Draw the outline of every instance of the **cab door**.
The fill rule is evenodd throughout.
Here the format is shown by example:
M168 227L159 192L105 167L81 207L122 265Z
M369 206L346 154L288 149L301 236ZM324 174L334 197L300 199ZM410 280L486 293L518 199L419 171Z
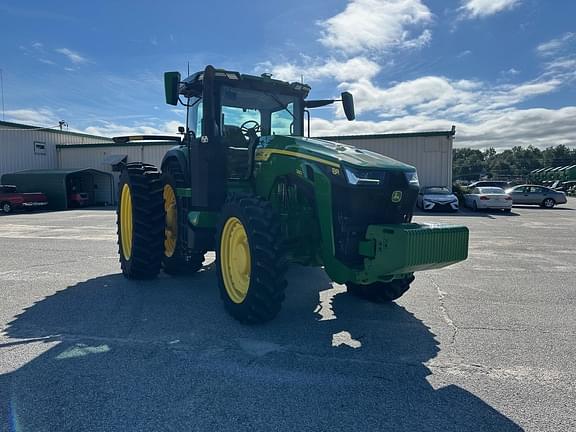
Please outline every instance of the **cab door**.
M530 187L528 203L531 204L540 204L548 195L547 190L543 188L535 186Z

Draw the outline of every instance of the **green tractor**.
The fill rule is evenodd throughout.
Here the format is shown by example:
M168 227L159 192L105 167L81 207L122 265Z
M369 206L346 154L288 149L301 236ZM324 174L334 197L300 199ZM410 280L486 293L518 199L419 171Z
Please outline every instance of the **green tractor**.
M281 309L287 283L285 274L289 263L323 267L332 280L346 285L350 293L374 302L388 302L397 299L409 289L415 271L441 268L466 259L468 250L468 230L462 226L426 225L410 223L419 185L415 168L382 155L333 142L309 138L309 109L330 104L335 100L307 100L309 85L275 80L270 75L254 76L209 67L182 80L178 72L165 72L166 102L171 105L184 104L187 114L186 128L180 128L183 139L164 156L160 169L146 163L127 163L120 174L118 217L119 254L123 274L128 278L143 279L156 277L161 269L170 274L195 272L201 268L206 251L215 251L219 290L226 310L242 323L264 322L273 319ZM348 120L354 120L353 96L345 91L341 99ZM308 138L305 137L305 115L308 119Z

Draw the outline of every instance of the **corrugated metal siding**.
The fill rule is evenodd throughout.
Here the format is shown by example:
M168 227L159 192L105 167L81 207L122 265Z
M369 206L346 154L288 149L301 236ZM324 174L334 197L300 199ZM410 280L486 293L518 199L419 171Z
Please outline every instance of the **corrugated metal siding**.
M88 147L81 148L79 147L73 147L69 148L61 147L57 149L59 168L66 169L92 168L111 173L113 174L114 178L113 186L114 190L113 196L117 198L118 194L117 187L119 179L119 173L112 171L111 165L103 163L106 157L112 155L127 155L127 162L136 162L140 161L160 167L164 154L175 144L166 144L138 146L127 146L112 144L108 146Z
M14 128L0 125L0 175L8 173L31 169L53 169L58 168L58 163L56 147L57 144L86 144L107 142L107 138L103 138L75 135L64 132ZM35 142L45 143L46 154L35 154L34 147Z
M416 137L388 137L344 138L334 140L342 143L373 151L414 166L417 168L420 182L422 186L446 186L451 187L452 183L452 137L444 136L418 136Z
M104 164L105 157L112 155L127 155L127 162L133 162L140 161L152 164L159 167L164 155L175 144L152 145L148 144L144 146L127 146L112 144L110 146L88 147L82 148L78 147L64 148L62 147L58 149L58 154L59 168L65 169L86 168L93 168L108 172L112 172L112 167L108 164Z

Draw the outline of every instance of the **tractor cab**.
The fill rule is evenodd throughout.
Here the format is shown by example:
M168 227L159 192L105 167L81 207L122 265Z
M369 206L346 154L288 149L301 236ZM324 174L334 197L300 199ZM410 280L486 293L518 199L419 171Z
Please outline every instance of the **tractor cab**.
M225 196L227 182L237 180L249 180L253 173L255 152L262 137L279 135L300 137L304 136L304 117L307 109L327 105L336 101L330 99L326 100L305 101L310 89L308 85L296 82L290 83L274 79L268 74L257 76L219 69L208 66L204 71L198 72L183 80L178 72L165 72L166 103L173 105L182 104L187 108L187 121L184 144L189 148L191 187L196 193L192 198L194 208L218 209ZM352 96L345 91L341 96L345 112L350 121L355 117Z

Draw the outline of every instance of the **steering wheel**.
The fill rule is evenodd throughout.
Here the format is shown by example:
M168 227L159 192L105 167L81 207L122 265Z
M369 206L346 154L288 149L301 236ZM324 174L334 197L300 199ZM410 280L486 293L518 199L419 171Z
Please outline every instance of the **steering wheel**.
M252 120L248 120L243 123L240 127L241 131L244 136L250 137L251 135L255 135L261 131L261 129L260 124L256 121Z

